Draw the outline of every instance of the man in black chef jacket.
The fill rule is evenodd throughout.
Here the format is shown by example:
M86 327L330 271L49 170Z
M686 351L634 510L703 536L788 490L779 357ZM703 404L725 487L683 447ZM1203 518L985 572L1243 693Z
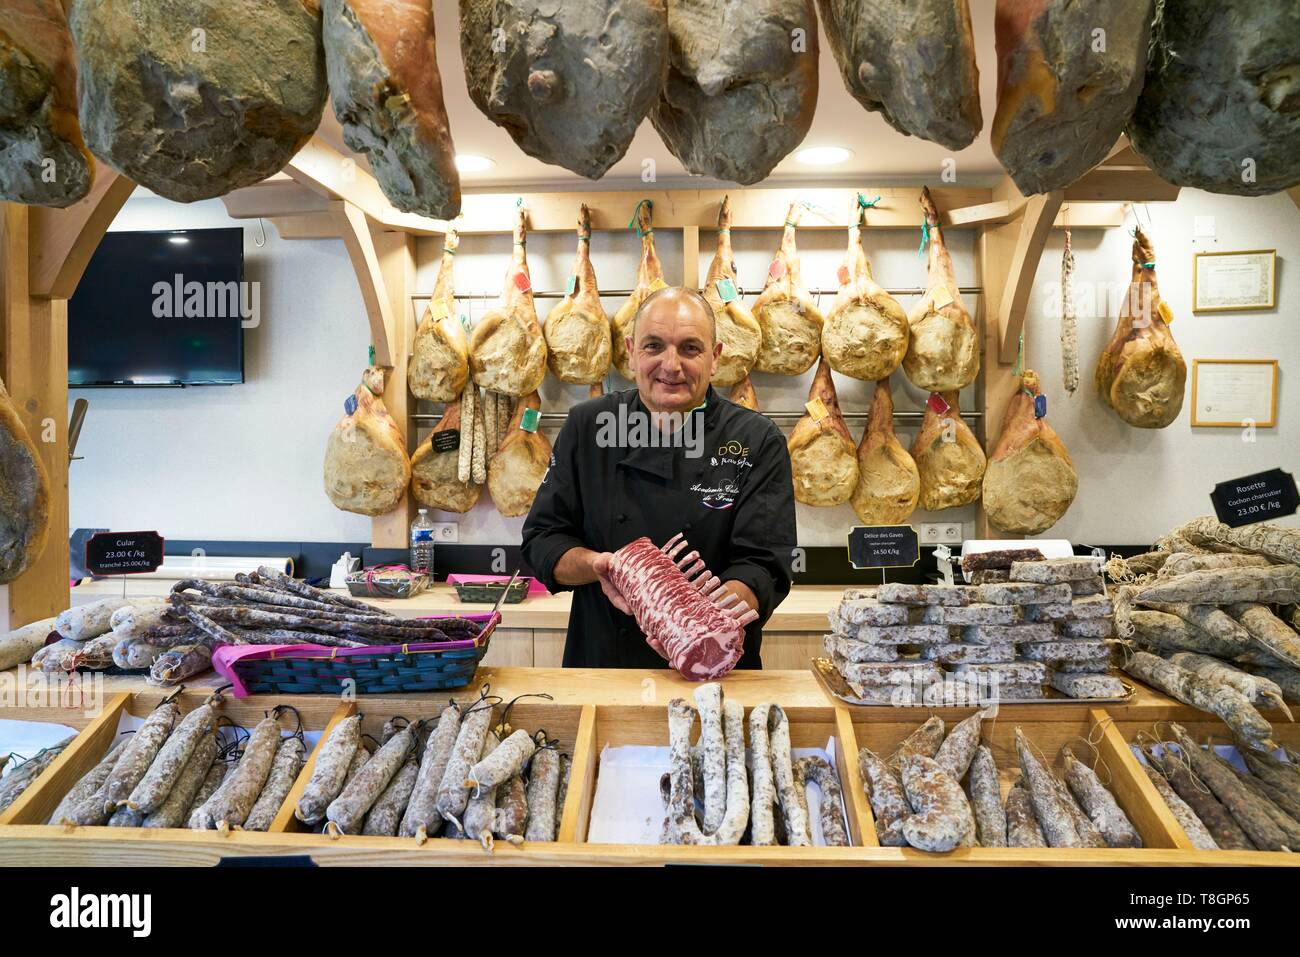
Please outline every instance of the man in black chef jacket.
M784 437L768 418L728 401L709 385L723 347L716 337L713 312L701 294L675 286L654 291L640 306L627 344L637 388L586 401L573 408L556 440L550 465L524 525L522 548L526 561L550 591L574 589L563 663L565 667L662 668L665 660L648 645L623 599L607 576L611 553L643 535L659 546L681 531L715 576L760 616L747 626L741 668L760 668L761 628L790 590L792 554L797 544L791 466Z

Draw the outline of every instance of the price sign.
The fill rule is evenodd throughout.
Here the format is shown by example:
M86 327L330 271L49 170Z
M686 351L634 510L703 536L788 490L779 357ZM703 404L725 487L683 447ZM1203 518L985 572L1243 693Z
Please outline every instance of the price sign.
M134 532L107 532L94 535L87 541L85 567L94 576L138 574L153 572L163 563L164 549L164 539L155 531L138 531Z
M1276 520L1295 513L1300 506L1300 497L1294 477L1280 468L1216 484L1211 497L1218 519L1232 528L1260 522Z
M440 453L444 453L458 450L460 445L460 430L450 429L440 432L433 433L431 437L431 443L434 450Z
M909 525L890 525L886 526L856 526L851 528L848 537L849 563L856 569L911 567L919 561L919 540L915 528Z

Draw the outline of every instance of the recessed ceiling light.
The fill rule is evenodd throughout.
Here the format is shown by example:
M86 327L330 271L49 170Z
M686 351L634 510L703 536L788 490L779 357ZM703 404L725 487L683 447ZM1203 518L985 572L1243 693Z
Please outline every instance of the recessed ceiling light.
M468 173L485 171L494 167L496 163L487 157L473 154L457 154L455 161L458 171L464 173Z
M853 156L852 151L841 147L829 146L821 146L804 149L796 153L796 159L805 165L822 166L837 165L845 162Z
M173 235L168 237L168 241L173 244L181 245L188 244L190 241L189 237L182 235Z

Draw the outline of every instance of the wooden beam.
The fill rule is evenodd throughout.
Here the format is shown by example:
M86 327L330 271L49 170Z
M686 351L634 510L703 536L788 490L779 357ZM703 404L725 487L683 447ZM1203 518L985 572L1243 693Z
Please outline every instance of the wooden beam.
M330 199L289 178L269 179L257 184L236 190L221 197L230 217L237 219L284 217L325 212L329 210Z
M992 202L952 210L941 216L942 225L956 227L1006 222L1014 216L1011 203L1006 200L996 200Z
M1300 186L1289 188L1288 193L1297 209L1300 209Z
M686 288L699 289L701 284L699 228L695 226L683 227L683 284Z
M269 218L271 223L283 240L303 240L342 239L342 234L334 214L327 212Z
M407 385L407 366L414 334L410 295L415 292L416 261L415 256L416 237L406 232L377 232L371 232L392 317L389 338L392 370L387 374L383 399L388 412L405 435L408 455L415 450L416 429L409 415L415 411L415 401L410 397ZM372 546L380 548L406 548L409 544L409 527L415 512L415 503L408 488L399 504L391 511L372 519Z
M89 195L78 203L63 209L29 207L29 291L33 297L64 299L71 297L93 253L107 229L135 188L135 184L96 160L93 186Z
M388 228L423 235L443 234L447 230L445 222L399 211L390 204L374 177L352 157L343 154L315 135L283 170L294 180L329 200L342 199L361 209L370 218ZM572 221L567 228L572 229Z
M365 214L351 202L342 201L331 204L330 210L339 228L358 281L371 330L372 344L375 348L377 365L392 368L396 351L393 346L396 322L390 297L387 293L379 259Z
M1011 257L996 317L1000 341L999 358L1002 363L1015 362L1018 339L1023 329L1025 314L1037 269L1049 231L1060 209L1064 196L1060 190L1034 196L1027 201L1020 223L1015 247Z
M1154 202L1171 202L1177 199L1181 191L1180 187L1167 183L1145 167L1099 167L1081 178L1065 190L1065 199L1076 202L1101 201Z

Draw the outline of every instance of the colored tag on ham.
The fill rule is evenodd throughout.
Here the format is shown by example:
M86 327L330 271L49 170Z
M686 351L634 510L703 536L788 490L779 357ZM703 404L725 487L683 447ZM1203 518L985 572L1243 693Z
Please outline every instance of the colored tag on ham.
M809 414L815 422L819 422L829 417L829 412L820 398L814 398L806 403L805 407Z
M521 271L514 274L514 283L517 289L521 291L529 291L531 287L530 279L527 273Z
M938 415L944 415L950 410L950 406L942 396L937 393L931 393L926 405Z
M578 280L577 275L571 275L566 286L566 295L571 296L574 294L577 288Z
M541 414L539 409L528 408L524 410L520 426L521 429L527 432L536 433L539 427Z
M769 276L773 279L777 279L784 275L785 271L785 263L779 259L772 261L769 270Z
M447 301L441 298L432 299L429 305L429 310L430 318L436 321L446 317L449 313L449 309Z
M735 300L739 297L734 281L728 278L717 280L716 286L717 292L720 299L725 304Z
M933 295L933 304L935 309L941 309L953 303L954 299L947 285L943 284L935 288Z
M345 414L349 416L353 415L356 413L358 405L358 401L354 393L346 397L344 404Z
M848 285L850 278L850 272L847 266L841 265L837 271L837 277L840 285Z
M661 289L668 288L668 284L661 278L656 278L650 283L649 288L652 293Z
M1034 412L1035 418L1040 419L1044 418L1047 413L1047 396L1040 394L1034 397Z
M459 318L463 328L468 334L471 330L471 324L467 315L462 313Z

